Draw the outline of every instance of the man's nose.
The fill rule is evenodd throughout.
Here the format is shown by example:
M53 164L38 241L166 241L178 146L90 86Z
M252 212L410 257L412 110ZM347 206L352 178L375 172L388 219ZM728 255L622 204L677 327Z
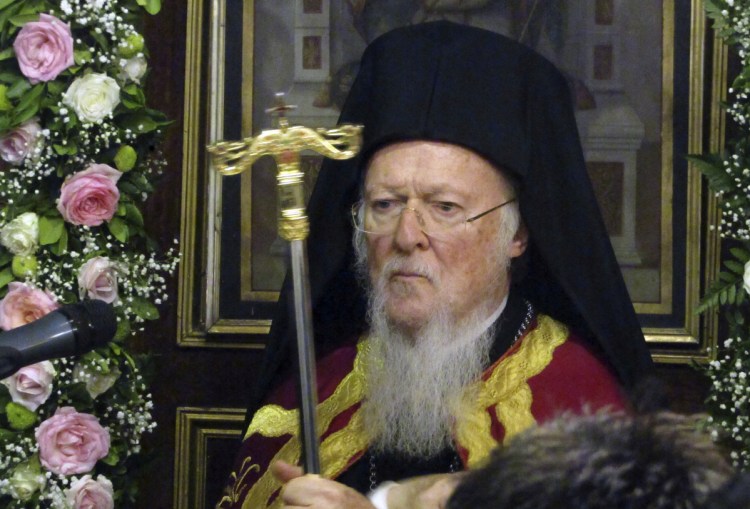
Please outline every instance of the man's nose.
M410 252L415 249L425 249L429 244L429 239L423 229L423 223L421 215L416 209L409 207L405 207L402 211L398 221L394 235L394 243L401 251Z

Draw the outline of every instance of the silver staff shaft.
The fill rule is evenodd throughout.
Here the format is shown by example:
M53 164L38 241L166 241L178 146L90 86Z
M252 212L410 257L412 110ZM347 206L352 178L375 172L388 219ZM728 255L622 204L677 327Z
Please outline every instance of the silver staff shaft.
M299 371L299 383L301 440L305 472L317 474L321 472L319 453L319 443L317 435L317 384L310 286L309 281L306 240L291 240L290 244L295 306L295 318L297 337L297 344Z

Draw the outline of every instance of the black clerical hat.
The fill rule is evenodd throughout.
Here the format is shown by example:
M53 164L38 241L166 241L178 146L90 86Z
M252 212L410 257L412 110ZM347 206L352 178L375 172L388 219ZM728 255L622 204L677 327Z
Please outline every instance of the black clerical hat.
M604 354L625 386L632 388L637 380L651 369L650 356L604 225L585 166L568 85L561 73L546 59L525 46L494 32L447 22L432 22L396 29L375 40L364 53L357 78L342 111L340 122L365 125L363 149L357 160L324 162L308 210L312 225L308 244L316 339L321 349L361 331L365 325L365 299L354 275L350 206L359 199L364 163L375 150L390 142L423 139L454 143L473 150L513 176L518 185L521 214L530 234L526 277L514 283L515 290L534 303L539 310L568 324ZM271 376L288 354L286 345L294 343L293 317L287 303L291 296L289 283L282 292L279 313L275 316L267 366ZM264 378L259 391L265 392L269 378Z

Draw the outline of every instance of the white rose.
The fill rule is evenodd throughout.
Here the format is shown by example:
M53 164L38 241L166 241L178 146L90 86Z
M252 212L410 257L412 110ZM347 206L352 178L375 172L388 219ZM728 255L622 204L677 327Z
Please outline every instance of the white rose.
M32 118L14 129L5 133L0 139L0 159L1 159L13 165L18 165L28 156L36 157L40 148L40 142L41 128L36 118Z
M90 259L83 264L79 269L78 276L79 294L81 298L88 297L88 298L101 300L108 303L112 303L118 301L118 280L120 276L124 276L128 274L128 269L126 265L120 262L114 262L105 257L98 256Z
M38 216L32 212L27 212L18 216L3 227L0 231L0 243L15 255L26 256L34 254L38 248L39 231Z
M23 501L29 500L35 492L43 488L46 483L46 477L41 473L40 469L34 469L28 462L24 462L15 467L9 481L10 494L14 498Z
M77 364L74 369L74 379L85 383L86 390L93 400L110 389L121 375L121 373L117 367L111 368L108 373L103 373L93 372L83 365Z
M745 264L744 268L743 281L743 286L745 290L749 295L750 293L750 261L749 261Z
M137 56L127 59L121 60L121 69L120 78L123 80L129 80L134 82L140 84L140 79L145 75L147 68L147 60L142 56Z
M116 81L105 74L90 73L75 80L63 95L63 103L74 109L79 119L85 122L99 122L112 113L120 101L120 89Z
M7 386L10 394L13 401L23 406L33 412L42 404L47 401L52 392L54 376L56 372L51 362L47 361L43 361L22 368L11 376L3 380L2 383Z
M112 482L102 475L98 475L96 481L90 475L86 475L81 478L73 481L70 488L65 490L65 493L68 504L75 509L114 509L114 494Z

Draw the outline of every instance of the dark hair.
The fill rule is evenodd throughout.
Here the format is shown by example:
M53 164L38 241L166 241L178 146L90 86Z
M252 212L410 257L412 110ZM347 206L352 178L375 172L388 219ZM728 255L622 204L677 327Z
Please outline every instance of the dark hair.
M467 474L450 499L447 509L692 509L706 503L711 492L721 486L734 473L718 447L687 418L666 412L637 417L602 413L580 417L564 417L528 431L511 440L507 446L494 452L486 466Z
M749 473L739 474L733 478L713 494L705 505L705 509L750 509L750 474Z

